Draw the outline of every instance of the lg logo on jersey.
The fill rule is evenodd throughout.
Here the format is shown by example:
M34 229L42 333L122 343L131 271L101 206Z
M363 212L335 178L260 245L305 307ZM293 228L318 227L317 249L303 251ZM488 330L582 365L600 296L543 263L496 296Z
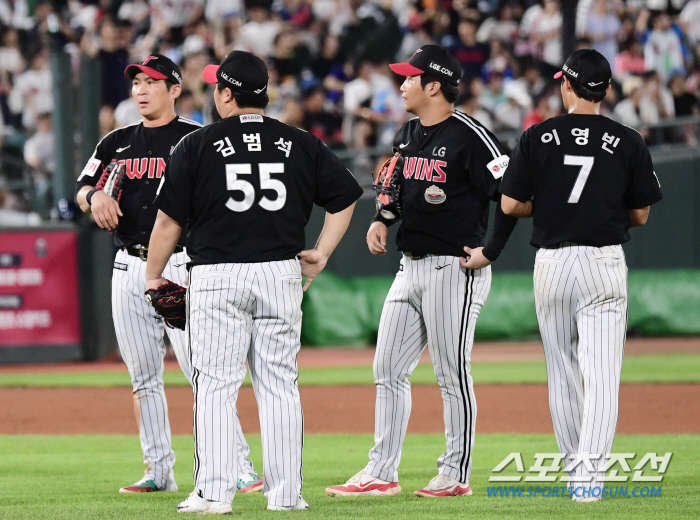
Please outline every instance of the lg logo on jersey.
M438 147L434 147L432 152L432 156L445 157L446 151L446 146L445 148L444 146L438 149L436 148Z

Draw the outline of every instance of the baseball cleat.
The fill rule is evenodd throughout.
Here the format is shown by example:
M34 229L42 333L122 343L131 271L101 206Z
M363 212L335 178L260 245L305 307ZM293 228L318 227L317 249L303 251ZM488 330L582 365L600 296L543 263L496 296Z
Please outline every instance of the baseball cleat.
M461 483L456 480L455 479L445 475L439 474L431 480L426 487L415 491L414 495L421 497L448 497L466 495L472 495L472 491L468 483Z
M601 497L585 497L587 498L575 499L573 500L580 503L584 503L601 501Z
M129 486L122 487L119 491L121 493L139 493L160 491L173 492L179 491L175 479L172 469L169 473L167 481L162 487L158 487L153 480L146 477L135 483Z
M361 471L349 479L344 485L340 485L327 487L325 491L330 497L341 496L394 496L399 494L401 490L398 482L391 482L376 478Z
M304 510L308 510L309 506L307 502L302 498L296 505L290 506L277 506L269 504L268 503L267 510L274 511L281 511Z
M242 493L251 493L261 491L263 488L264 484L263 480L254 472L242 474L238 479L237 484L237 490Z
M187 499L179 503L176 510L180 513L218 514L232 514L232 509L231 504L215 501L205 499L199 496L196 490L191 493Z

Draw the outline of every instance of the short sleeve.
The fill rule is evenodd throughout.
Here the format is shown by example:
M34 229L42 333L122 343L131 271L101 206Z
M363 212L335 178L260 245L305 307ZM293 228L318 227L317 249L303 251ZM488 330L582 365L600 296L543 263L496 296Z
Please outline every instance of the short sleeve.
M351 173L329 149L318 139L319 151L316 160L316 181L314 199L314 203L330 213L336 213L344 210L359 199L363 191Z
M627 209L637 209L645 207L660 201L663 197L660 188L660 183L654 171L651 157L648 149L641 136L635 134L638 136L635 156L631 163L629 184L624 196L624 202Z
M155 204L158 208L174 220L183 225L188 221L192 210L193 188L193 176L188 167L187 139L183 139L175 148L169 158L158 189Z
M529 128L522 134L515 147L510 157L510 161L507 169L503 176L499 189L502 194L521 202L529 200L534 195L533 180L530 159L530 142L531 132Z
M466 167L470 174L472 180L489 199L496 200L501 179L509 164L509 157L505 153L503 147L495 136L485 128L473 124L471 129L475 132L471 137L467 153L467 162Z
M104 137L98 144L91 157L85 165L76 182L78 191L85 186L95 186L101 177L104 170L114 157L117 137L118 133L112 132Z

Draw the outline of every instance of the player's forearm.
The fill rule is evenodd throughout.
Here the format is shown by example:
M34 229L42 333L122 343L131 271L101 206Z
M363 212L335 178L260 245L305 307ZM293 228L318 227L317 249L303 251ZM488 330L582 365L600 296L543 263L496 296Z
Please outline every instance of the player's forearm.
M91 206L87 202L86 195L94 188L91 186L82 186L78 191L76 195L76 202L80 208L84 213L91 213Z
M492 262L496 260L500 255L515 227L518 219L514 216L506 215L502 210L499 203L497 204L494 222L494 226L488 243L483 252L484 256Z
M316 244L315 249L319 250L327 259L333 252L344 235L348 227L355 207L355 202L347 208L337 213L326 213L324 226Z
M650 206L642 208L628 210L630 215L631 227L636 227L645 225L647 221L649 214L650 210Z
M502 194L500 205L504 214L520 218L528 218L532 216L533 208L533 201L529 200L522 202Z
M166 265L178 242L182 231L182 226L163 212L159 210L153 230L150 237L146 272L146 280L153 280L161 277Z

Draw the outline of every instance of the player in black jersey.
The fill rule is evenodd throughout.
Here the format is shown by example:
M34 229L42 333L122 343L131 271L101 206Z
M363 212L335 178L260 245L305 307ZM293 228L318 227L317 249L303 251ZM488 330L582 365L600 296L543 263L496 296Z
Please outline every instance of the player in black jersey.
M191 353L194 373L195 492L177 507L180 512L229 513L236 488L235 450L236 398L248 363L260 413L265 481L264 493L270 510L308 509L301 495L302 477L303 418L298 388L296 358L300 348L302 294L324 265L347 229L356 201L363 192L351 174L319 139L307 133L261 115L267 103L267 69L262 60L247 52L233 51L217 66L208 66L204 72L205 81L217 84L213 99L222 120L188 135L178 145L169 160L159 198L159 212L151 238L147 268L148 288L158 288L163 282L163 270L184 225L188 223L187 247L191 260L188 311ZM314 203L326 209L326 222L315 249L304 251L304 230ZM302 277L308 278L302 290Z
M175 100L181 93L181 72L177 65L164 56L154 53L138 64L129 65L125 70L125 76L132 80L132 94L144 121L111 132L101 140L77 181L77 201L83 211L92 214L100 227L114 231L114 241L119 250L115 258L112 282L112 314L121 355L128 368L132 380L134 405L146 467L145 477L132 485L121 488L121 492L177 491L172 469L176 457L172 449L166 399L163 383L164 334L166 330L144 298L147 248L157 211L153 201L171 151L184 136L201 127L198 123L177 116L174 108ZM102 191L94 188L104 169L113 160L125 165L126 173L122 195L119 203ZM177 329L166 329L181 368L190 381L191 371L185 334ZM184 285L187 274L184 265L188 260L182 237L165 274L172 281ZM257 476L247 456L250 450L240 431L239 465L256 480Z
M398 273L385 302L379 327L374 373L377 388L375 438L368 465L344 485L328 487L326 491L330 496L394 495L399 493L398 468L411 407L409 378L427 344L442 393L446 431L446 451L438 460L438 474L426 487L415 492L419 496L438 497L472 494L468 483L471 470L476 414L476 404L469 367L476 320L489 292L491 280L490 263L497 259L517 221L497 210L494 230L487 246L483 247L490 200L499 201L498 185L509 161L498 140L476 120L454 109L461 69L458 60L443 47L427 45L417 50L408 63L390 65L393 71L407 77L401 88L406 110L419 116L405 123L395 138L394 147L405 159L400 182L401 223L397 235L397 244L403 255ZM368 247L375 256L386 254L387 227L398 220L378 212L367 234Z
M580 50L573 53L555 78L562 77L561 92L567 114L547 120L526 130L517 144L501 186L503 211L519 217L534 217L531 244L539 248L536 257L534 280L536 309L548 367L549 402L557 441L568 471L574 500L595 501L601 498L606 457L612 447L618 416L618 395L627 321L627 268L621 244L630 239L629 228L646 224L651 205L661 200L661 191L646 144L638 131L599 115L600 103L610 88L611 72L608 61L595 50Z

